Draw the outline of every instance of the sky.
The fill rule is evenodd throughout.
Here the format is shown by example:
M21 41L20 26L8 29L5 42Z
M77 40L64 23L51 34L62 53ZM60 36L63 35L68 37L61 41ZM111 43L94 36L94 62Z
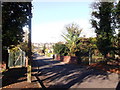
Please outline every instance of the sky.
M81 36L80 34L81 38L84 34L87 37L95 37L95 35L94 31L91 27L90 21L91 17L90 12L91 14L91 7L90 9L91 2L85 1L87 2L73 2L67 1L69 2L33 2L33 7L32 14L33 12L32 23L32 42L35 43L46 43L64 41L64 39L61 35L66 31L65 28L66 25L73 23L78 24L80 29L82 29Z

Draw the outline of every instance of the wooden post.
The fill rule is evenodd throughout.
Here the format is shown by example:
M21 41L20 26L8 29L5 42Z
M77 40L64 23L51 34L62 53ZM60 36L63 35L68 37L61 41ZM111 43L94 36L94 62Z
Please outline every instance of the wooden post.
M29 47L28 52L28 60L27 73L27 82L30 82L30 84L32 79L31 76L31 63L32 59L31 54L32 56L31 47L31 17L32 19L31 12L31 2L29 2L29 15L30 13L29 20L29 24L28 22L29 28L28 41L28 49Z
M89 52L89 66L91 64L92 58L92 51L90 47Z

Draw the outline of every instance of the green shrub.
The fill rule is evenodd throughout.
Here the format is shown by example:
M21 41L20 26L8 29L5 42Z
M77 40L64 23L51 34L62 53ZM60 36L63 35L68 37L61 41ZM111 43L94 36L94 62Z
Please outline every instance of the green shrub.
M69 50L65 44L61 44L57 43L53 46L54 52L54 53L59 55L64 56L68 55L68 52Z

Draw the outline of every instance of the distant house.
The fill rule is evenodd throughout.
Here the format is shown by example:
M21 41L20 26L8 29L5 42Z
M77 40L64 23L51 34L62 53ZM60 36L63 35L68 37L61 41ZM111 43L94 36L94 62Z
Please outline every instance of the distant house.
M42 49L43 49L43 48L45 44L45 48L48 49L52 49L52 48L55 43L32 43L32 45L36 46L34 47L38 47Z

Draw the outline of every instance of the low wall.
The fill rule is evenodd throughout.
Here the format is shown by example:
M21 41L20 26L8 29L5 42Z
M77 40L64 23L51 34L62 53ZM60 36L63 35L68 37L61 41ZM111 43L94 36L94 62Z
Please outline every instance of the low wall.
M56 56L56 59L66 63L75 63L76 65L77 61L77 57L73 56Z

